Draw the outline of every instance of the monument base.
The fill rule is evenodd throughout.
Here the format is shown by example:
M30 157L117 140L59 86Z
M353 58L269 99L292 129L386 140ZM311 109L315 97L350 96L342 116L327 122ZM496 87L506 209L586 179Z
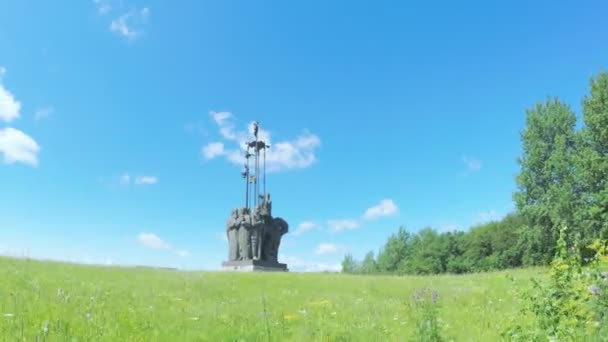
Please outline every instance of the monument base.
M264 271L280 271L287 272L288 270L286 264L263 260L240 260L238 261L226 261L222 263L222 269L225 271L239 271L243 272Z

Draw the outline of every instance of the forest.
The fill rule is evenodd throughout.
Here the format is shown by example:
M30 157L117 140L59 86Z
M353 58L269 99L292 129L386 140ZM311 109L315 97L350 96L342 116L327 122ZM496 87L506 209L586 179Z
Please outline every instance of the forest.
M580 122L570 105L555 97L537 103L526 111L526 123L520 135L522 150L517 160L520 168L515 178L516 189L513 195L515 210L499 221L495 221L471 227L465 231L440 232L432 228L425 228L413 233L402 227L389 237L376 255L372 250L366 254L363 260L355 260L351 254L347 254L342 261L343 272L357 274L412 274L467 273L533 266L546 266L553 259L560 230L565 228L569 238L579 242L577 248L583 261L594 253L589 246L595 239L608 239L608 72L601 72L595 77L590 79L589 92L582 99Z

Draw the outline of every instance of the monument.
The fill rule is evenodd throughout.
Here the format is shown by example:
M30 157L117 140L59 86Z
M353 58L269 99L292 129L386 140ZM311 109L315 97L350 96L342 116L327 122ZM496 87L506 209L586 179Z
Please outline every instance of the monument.
M284 219L272 216L272 202L270 196L266 191L266 149L271 147L258 137L259 127L258 122L253 123L253 140L246 143L244 169L241 176L245 179L245 203L244 207L233 209L226 223L226 229L228 244L228 260L222 263L223 269L233 271L287 271L287 265L278 262L278 252L282 236L288 232L288 224ZM253 171L249 168L253 157ZM262 188L260 193L260 179L262 183Z

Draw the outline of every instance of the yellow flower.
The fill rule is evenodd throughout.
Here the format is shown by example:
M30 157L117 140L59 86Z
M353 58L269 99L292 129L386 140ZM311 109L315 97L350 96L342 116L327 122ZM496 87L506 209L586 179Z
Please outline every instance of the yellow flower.
M293 321L298 319L299 317L298 315L292 314L285 314L283 318L287 321Z
M314 302L308 303L312 306L318 306L322 307L329 306L332 304L329 300L323 300L321 301Z

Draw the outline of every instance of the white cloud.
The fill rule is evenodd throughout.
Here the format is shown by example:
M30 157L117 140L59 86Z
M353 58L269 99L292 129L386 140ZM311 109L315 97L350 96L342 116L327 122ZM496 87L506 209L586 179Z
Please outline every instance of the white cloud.
M205 159L211 159L215 158L224 154L224 144L220 142L214 142L208 144L202 148L202 152Z
M298 236L304 233L314 229L318 227L317 223L310 221L306 221L301 223L300 223L296 229L292 234L295 236Z
M135 184L138 185L150 185L157 184L159 181L157 177L151 176L137 176L135 180Z
M128 25L127 21L130 16L131 15L125 14L114 20L110 23L110 30L128 39L135 39L140 33L135 31Z
M108 0L94 0L94 2L97 6L98 12L101 16L102 15L109 13L112 9L112 5L109 3L112 1Z
M19 130L9 127L0 129L0 153L3 154L3 160L5 164L21 163L28 164L32 166L38 166L38 155L40 148L36 141L26 134Z
M321 142L319 137L306 131L299 136L290 140L273 143L270 132L260 127L258 134L259 138L267 143L271 147L266 150L266 172L276 172L291 169L300 169L312 166L317 160L315 153ZM236 147L227 149L225 145L221 145L221 150L217 142L206 145L203 149L203 153L209 160L223 155L228 161L241 167L245 161L244 155L246 148L246 142L252 139L253 135L253 122L249 123L247 129L237 130L234 121L233 115L229 112L211 112L210 115L215 123L218 127L220 136L227 142L233 143Z
M0 121L10 122L20 117L20 113L21 103L15 98L11 92L4 88L2 84L0 84Z
M469 170L474 172L480 170L482 166L481 162L478 159L466 156L462 158L462 160L463 162Z
M494 210L489 210L491 211L483 212L479 213L475 219L476 224L480 224L487 223L491 221L497 221L501 219L503 217L498 212Z
M131 178L129 174L126 173L120 176L120 182L122 185L126 185L130 184L130 180Z
M156 235L153 233L140 233L138 237L138 241L143 245L146 247L153 249L169 249L172 247Z
M111 6L109 5L102 5L98 8L98 12L103 15L103 14L107 14L111 9Z
M279 262L283 262L287 264L291 272L322 272L326 271L333 272L341 272L342 268L341 264L332 264L322 263L308 262L301 259L297 257L289 256L281 254L279 257Z
M367 219L373 219L377 218L397 215L399 213L399 209L392 199L384 199L377 205L369 208L365 211L364 218Z
M338 220L331 220L327 221L327 224L331 231L337 232L347 230L351 230L356 229L360 227L360 225L359 221L350 219L340 219Z
M48 106L37 110L35 113L34 117L36 121L39 121L47 118L54 113L54 109L52 106Z
M97 12L101 15L105 15L111 12L117 12L113 19L111 21L109 27L110 31L129 40L134 40L144 34L143 28L147 23L150 13L150 9L146 7L139 9L136 8L126 11L124 7L123 1L101 0L93 0L97 8Z
M178 250L180 251L176 251L176 255L181 256L179 257L185 258L189 256L190 254L190 252L186 250Z
M335 244L327 243L322 243L317 246L315 253L317 255L324 255L333 254L341 251L344 250L344 247Z

